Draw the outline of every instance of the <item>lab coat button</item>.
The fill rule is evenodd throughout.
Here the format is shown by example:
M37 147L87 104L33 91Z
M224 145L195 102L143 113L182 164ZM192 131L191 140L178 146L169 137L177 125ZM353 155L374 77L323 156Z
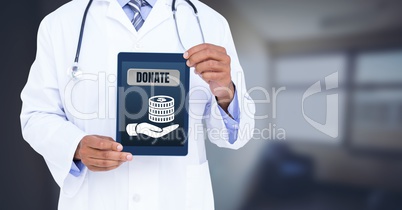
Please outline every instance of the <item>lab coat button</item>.
M134 194L132 198L134 202L140 202L140 198L141 199L139 194Z

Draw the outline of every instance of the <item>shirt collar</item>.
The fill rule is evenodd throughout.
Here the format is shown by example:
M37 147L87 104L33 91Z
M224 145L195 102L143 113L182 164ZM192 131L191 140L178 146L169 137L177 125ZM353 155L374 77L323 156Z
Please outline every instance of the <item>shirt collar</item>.
M131 0L117 0L121 7L123 7ZM157 0L146 0L148 3L149 5L150 3L151 7L155 7L154 6Z

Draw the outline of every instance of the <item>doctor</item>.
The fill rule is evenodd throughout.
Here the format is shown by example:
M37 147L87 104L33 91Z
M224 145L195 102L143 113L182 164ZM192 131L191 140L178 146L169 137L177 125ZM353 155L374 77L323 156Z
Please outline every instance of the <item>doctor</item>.
M244 75L237 56L228 23L223 17L199 1L193 0L200 19L201 31L176 30L172 12L172 0L148 0L141 3L140 13L135 11L135 6L127 4L129 0L94 0L88 10L79 63L83 79L75 79L66 73L74 60L84 10L88 5L88 0L73 0L44 18L39 28L36 58L32 66L27 83L21 94L23 104L21 116L21 125L24 138L45 160L55 180L60 187L59 210L82 209L107 210L142 209L149 210L214 209L212 189L204 140L206 132L210 141L221 147L237 149L245 145L251 137L254 126L254 104L246 92ZM116 132L116 88L117 56L119 52L154 52L183 53L192 71L190 78L189 135L189 154L183 157L151 156L135 156L121 151L123 146L114 141ZM191 6L182 0L177 0L177 11L186 12L191 16L176 20L183 26L198 25ZM204 35L206 45L199 39L200 33ZM143 18L138 20L137 13Z

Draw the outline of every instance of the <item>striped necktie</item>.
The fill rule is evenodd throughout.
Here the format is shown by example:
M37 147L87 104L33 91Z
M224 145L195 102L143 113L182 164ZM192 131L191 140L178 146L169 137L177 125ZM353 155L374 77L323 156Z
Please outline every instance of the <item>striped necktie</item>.
M137 31L141 28L144 22L144 20L141 15L141 6L149 5L148 4L146 1L142 0L130 0L128 3L129 7L130 5L134 13L134 16L131 22Z

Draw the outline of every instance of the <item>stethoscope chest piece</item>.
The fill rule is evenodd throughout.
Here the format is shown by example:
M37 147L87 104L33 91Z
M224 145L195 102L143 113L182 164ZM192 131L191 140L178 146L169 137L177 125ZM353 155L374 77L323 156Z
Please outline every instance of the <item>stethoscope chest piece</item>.
M71 66L73 67L68 68L67 73L67 74L72 77L71 78L75 79L79 79L82 75L83 73L77 62L76 62Z

